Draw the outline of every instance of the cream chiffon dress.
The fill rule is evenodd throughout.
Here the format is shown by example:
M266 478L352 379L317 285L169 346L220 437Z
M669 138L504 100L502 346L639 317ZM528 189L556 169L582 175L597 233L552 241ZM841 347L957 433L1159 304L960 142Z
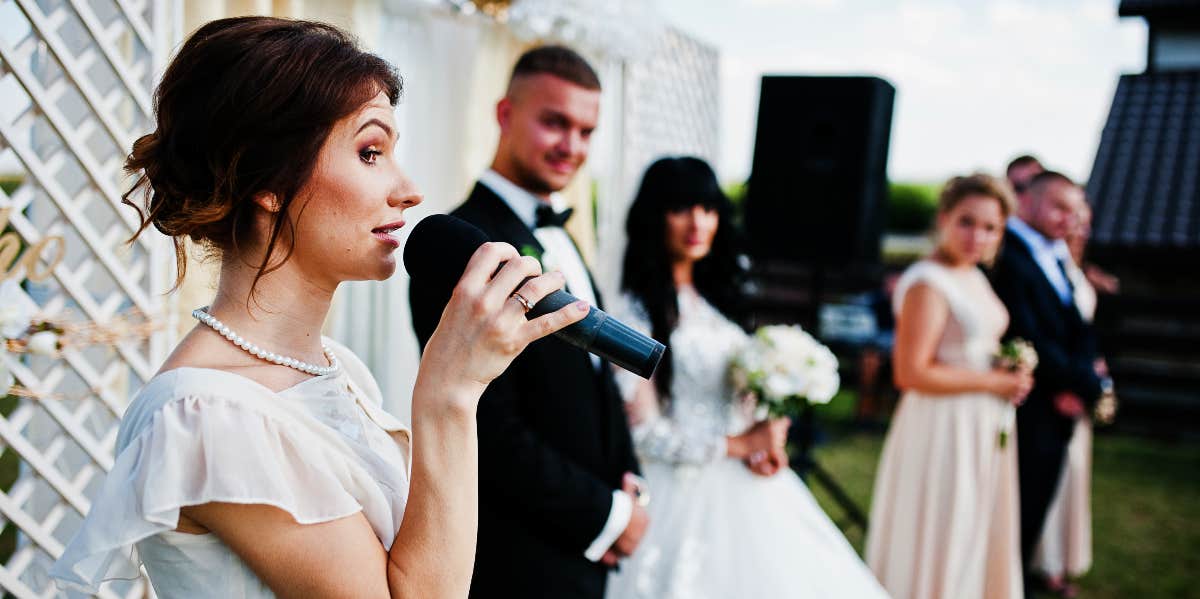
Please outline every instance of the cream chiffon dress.
M137 564L144 565L158 596L221 599L267 598L275 596L237 556L213 534L185 534L176 531L181 507L217 501L276 506L302 524L326 522L362 512L385 549L391 545L403 517L409 486L410 430L380 407L380 390L363 364L346 348L326 339L343 366L335 374L314 377L277 393L230 371L181 367L154 376L136 396L123 417L117 441L115 461L81 528L50 572L62 587L94 594L103 581L138 577Z
M1011 599L1023 596L1020 558L1018 485L1013 406L998 396L985 393L934 395L908 390L900 400L886 438L875 482L865 560L891 595L898 599ZM979 269L953 270L928 260L915 263L900 279L893 300L897 314L906 293L916 285L927 285L946 299L951 313L936 351L936 360L960 368L981 371L989 370L991 359L1007 326L1007 312Z

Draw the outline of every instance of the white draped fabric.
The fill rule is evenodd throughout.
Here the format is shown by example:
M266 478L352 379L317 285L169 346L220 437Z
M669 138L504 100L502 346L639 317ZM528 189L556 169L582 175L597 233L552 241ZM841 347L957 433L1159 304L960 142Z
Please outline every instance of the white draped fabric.
M405 215L408 225L400 234L403 238L424 215L448 212L465 197L477 175L489 164L498 132L494 119L494 103L502 92L512 62L522 47L512 35L489 19L418 7L393 6L385 8L375 51L394 64L403 77L405 92L396 113L399 136L397 159L424 194L425 202ZM406 421L411 421L409 400L419 358L418 344L412 331L408 300L409 278L401 265L395 276L385 282L346 283L339 291L330 320L330 333L364 358L384 392L385 408Z

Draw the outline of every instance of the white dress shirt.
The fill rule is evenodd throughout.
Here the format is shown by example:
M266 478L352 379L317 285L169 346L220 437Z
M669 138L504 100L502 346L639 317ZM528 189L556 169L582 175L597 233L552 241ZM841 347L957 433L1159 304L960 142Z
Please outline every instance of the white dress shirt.
M1072 260L1068 248L1063 240L1050 240L1019 218L1013 217L1008 220L1008 227L1029 248L1034 259L1050 283L1054 288L1063 303L1074 303L1071 285L1063 270ZM1060 261L1064 267L1060 269Z
M478 180L498 195L531 231L543 249L541 260L544 269L548 271L557 270L563 273L568 291L576 297L592 305L596 305L596 298L587 269L573 241L563 227L548 227L536 228L536 211L545 201L507 179L492 169L487 169ZM599 535L585 551L585 557L592 561L599 561L625 530L632 515L633 505L631 496L618 489L613 491L610 513L605 525ZM557 213L565 209L565 202L559 193L550 194L549 204ZM588 354L594 366L598 370L602 363L596 355Z

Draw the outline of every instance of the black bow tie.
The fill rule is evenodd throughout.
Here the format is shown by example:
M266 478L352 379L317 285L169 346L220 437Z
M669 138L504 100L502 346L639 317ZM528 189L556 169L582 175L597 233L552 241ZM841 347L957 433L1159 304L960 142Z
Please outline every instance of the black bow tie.
M573 213L573 208L567 208L561 212L557 212L551 207L547 205L539 205L536 211L536 221L535 228L552 227L563 227Z

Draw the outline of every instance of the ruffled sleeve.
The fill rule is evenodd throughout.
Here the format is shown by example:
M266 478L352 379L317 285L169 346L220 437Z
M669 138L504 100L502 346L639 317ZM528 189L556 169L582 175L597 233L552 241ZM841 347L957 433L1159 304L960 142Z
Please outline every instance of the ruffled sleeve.
M103 580L137 577L139 563L134 544L153 535L177 528L181 507L216 502L272 505L289 513L301 524L331 521L386 503L368 474L350 458L350 451L338 438L305 421L303 414L291 413L277 395L247 379L231 382L232 373L184 368L159 375L135 398L123 420L114 463L81 528L50 571L51 576L74 588L94 593Z

